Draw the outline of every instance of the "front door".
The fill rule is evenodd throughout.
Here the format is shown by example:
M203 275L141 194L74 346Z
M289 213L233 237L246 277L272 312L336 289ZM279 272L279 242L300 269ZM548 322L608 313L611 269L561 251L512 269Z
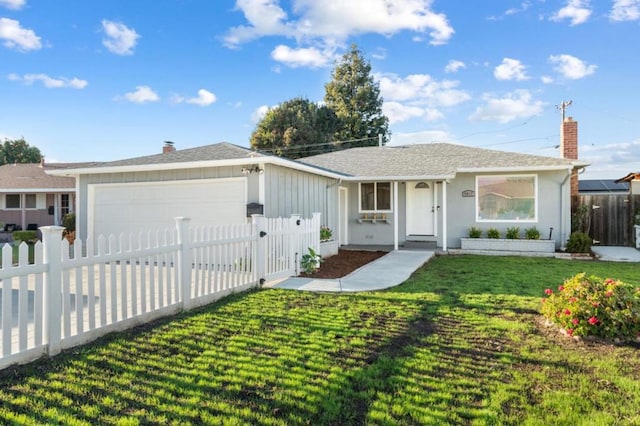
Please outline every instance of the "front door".
M433 187L433 182L414 182L406 182L406 232L407 236L434 236L434 218Z

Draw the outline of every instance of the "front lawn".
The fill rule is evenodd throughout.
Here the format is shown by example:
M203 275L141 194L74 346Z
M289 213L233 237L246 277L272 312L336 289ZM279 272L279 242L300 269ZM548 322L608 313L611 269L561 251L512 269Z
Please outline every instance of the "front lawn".
M564 279L580 271L640 284L639 264L567 261L553 259L446 256L433 259L403 285L385 292L354 294L320 294L268 289L236 295L202 309L126 333L115 334L92 344L54 358L0 372L0 423L35 424L312 424L316 425L403 424L640 424L640 357L638 347L585 343L562 337L540 325L538 311L544 288L556 288Z

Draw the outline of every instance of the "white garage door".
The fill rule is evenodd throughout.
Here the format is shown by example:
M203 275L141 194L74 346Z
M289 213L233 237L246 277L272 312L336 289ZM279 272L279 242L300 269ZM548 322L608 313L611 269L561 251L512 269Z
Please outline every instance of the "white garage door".
M238 223L246 223L246 204L247 194L245 178L232 178L228 179L218 179L116 184L97 184L89 185L88 227L89 235L97 236L145 231L166 228L175 228L175 217L190 217L192 225L208 225Z

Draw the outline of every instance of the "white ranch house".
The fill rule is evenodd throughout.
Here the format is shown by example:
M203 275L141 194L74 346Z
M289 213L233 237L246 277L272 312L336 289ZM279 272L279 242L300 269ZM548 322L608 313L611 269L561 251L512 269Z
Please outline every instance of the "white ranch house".
M359 245L388 245L396 249L411 241L430 242L443 250L458 247L471 226L483 228L495 227L504 232L509 226L518 226L522 229L535 226L546 239L552 227L556 248L564 245L570 232L570 201L572 176L587 164L577 160L521 154L440 143L403 146L354 148L305 158L295 161L261 153L227 143L175 151L171 146L160 154L105 163L91 167L51 171L52 174L76 177L77 199L77 234L79 238L132 232L171 226L176 216L190 217L194 225L246 223L252 213L260 213L267 217L287 217L293 214L309 217L313 212L321 212L322 224L332 229L340 244Z

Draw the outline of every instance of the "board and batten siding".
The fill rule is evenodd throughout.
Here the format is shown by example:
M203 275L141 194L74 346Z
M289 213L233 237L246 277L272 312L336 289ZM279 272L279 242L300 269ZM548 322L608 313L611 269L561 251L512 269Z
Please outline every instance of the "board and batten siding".
M338 194L339 180L269 164L265 165L265 217L288 217L292 214L299 214L305 218L311 217L314 212L321 212L321 225L328 226L337 237L338 223Z

